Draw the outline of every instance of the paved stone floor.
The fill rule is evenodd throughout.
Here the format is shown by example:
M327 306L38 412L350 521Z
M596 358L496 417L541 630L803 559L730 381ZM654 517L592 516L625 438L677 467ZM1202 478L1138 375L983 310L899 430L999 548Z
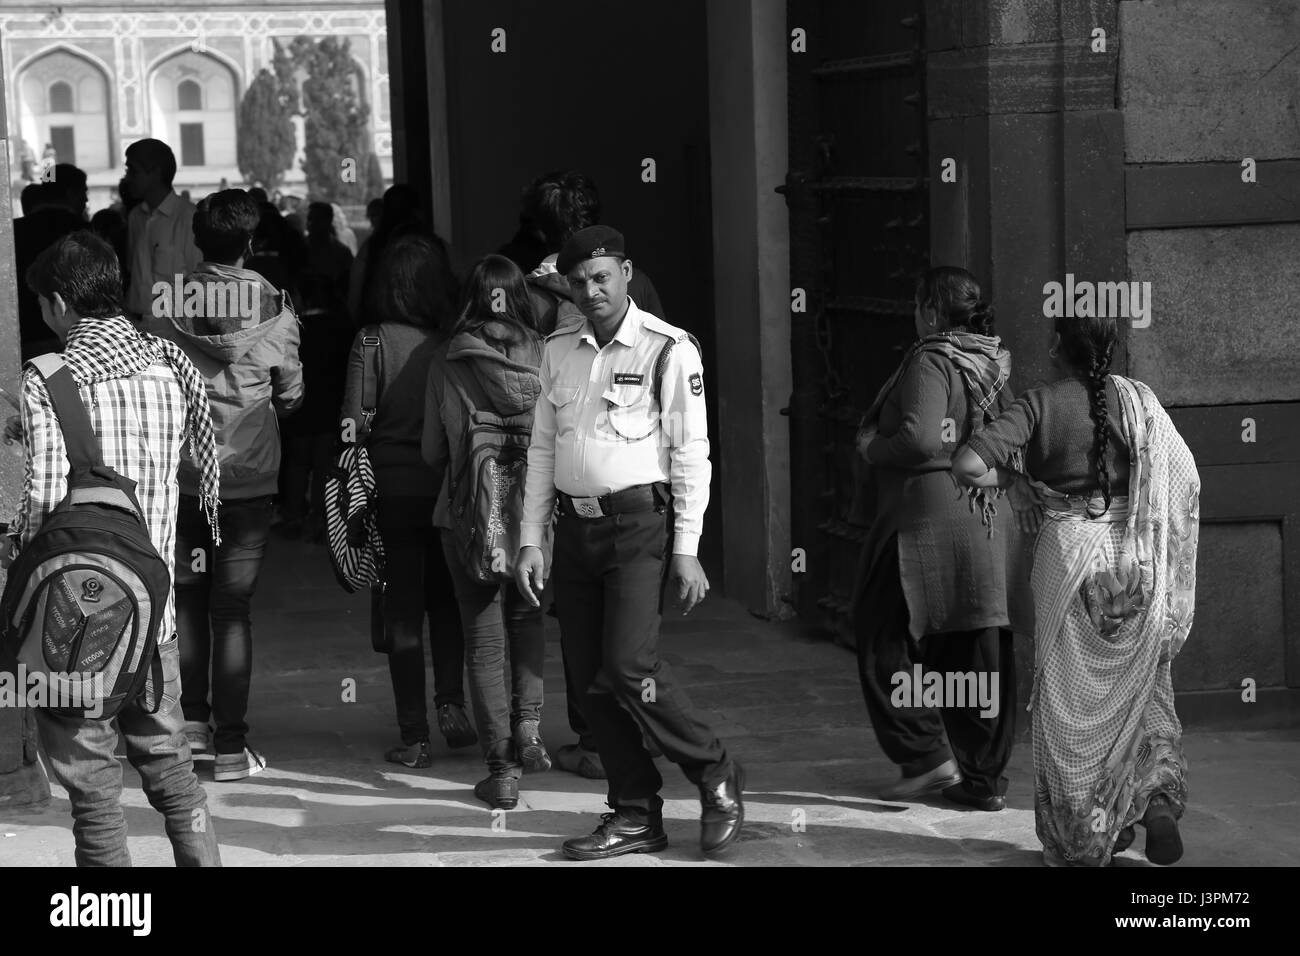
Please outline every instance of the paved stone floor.
M275 540L255 606L256 666L249 739L269 757L268 770L240 783L214 783L208 765L200 765L227 866L568 864L557 850L563 838L589 831L604 808L603 784L556 771L524 777L519 808L497 819L470 791L484 772L476 749L452 752L436 737L434 767L418 772L383 763L382 750L398 741L385 661L368 649L366 599L345 595L333 582L324 550ZM1008 809L998 814L969 812L933 802L898 805L873 798L873 786L892 776L871 734L851 654L829 642L805 638L795 626L760 622L732 603L712 599L687 619L674 612L665 622L663 649L696 703L747 769L747 823L742 839L721 862L705 863L697 851L698 797L675 767L663 760L669 850L588 865L637 866L694 865L1041 865L1033 826L1031 754L1026 740L1016 746ZM1183 827L1187 865L1300 865L1300 730L1260 732L1199 732L1186 735L1192 799ZM49 808L38 812L0 811L0 865L70 865L74 855L67 800L57 785ZM148 806L128 765L124 799L136 864L171 864L161 818ZM553 747L573 740L565 722L558 633L548 617L545 739ZM1118 865L1146 866L1139 841ZM356 680L356 703L343 703L343 682Z

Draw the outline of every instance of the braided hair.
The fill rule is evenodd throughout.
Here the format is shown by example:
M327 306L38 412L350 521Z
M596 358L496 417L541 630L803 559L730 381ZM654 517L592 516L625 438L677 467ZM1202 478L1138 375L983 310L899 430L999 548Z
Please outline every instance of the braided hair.
M1106 382L1111 370L1111 363L1118 332L1114 318L1107 317L1067 318L1063 317L1056 320L1055 327L1061 338L1060 352L1073 369L1083 377L1089 394L1090 414L1094 424L1094 436L1089 458L1104 501L1103 514L1110 509L1112 498L1108 461L1110 453L1109 415L1106 397Z
M982 297L979 284L971 273L961 268L945 266L928 270L918 280L915 294L917 303L922 306L932 306L945 328L963 328L977 334L993 335L994 311L992 305Z

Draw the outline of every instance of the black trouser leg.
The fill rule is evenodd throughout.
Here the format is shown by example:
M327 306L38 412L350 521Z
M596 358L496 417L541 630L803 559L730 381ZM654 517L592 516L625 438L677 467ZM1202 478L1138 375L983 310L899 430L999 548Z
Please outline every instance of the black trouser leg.
M944 673L973 675L974 681L967 679L963 684L967 707L943 707L942 716L948 739L968 790L978 796L1006 795L1008 781L1004 775L1014 744L1017 702L1013 636L1011 631L995 627L972 631L935 635L925 638L925 669ZM972 687L986 695L987 709L977 700L970 700ZM980 716L983 710L994 711L988 716Z
M953 758L944 734L944 722L938 710L930 707L895 706L893 698L896 686L894 675L901 672L910 676L923 655L909 635L910 618L900 579L896 538L891 538L868 573L868 579L855 608L859 677L872 725L881 748L889 759L899 766L904 777L920 776Z
M696 714L658 653L661 587L668 534L666 516L655 511L590 520L562 517L557 525L553 576L564 641L575 680L591 682L583 704L610 782L611 804L621 809L647 804L649 812L656 814L663 804L657 794L663 783L641 740L643 732L697 785L713 786L726 778L732 769L723 746Z
M565 677L566 691L566 704L568 721L572 731L577 735L579 744L583 749L595 752L598 748L589 724L582 712L582 701L585 696L578 681L571 671L568 654L564 650L563 637L561 643L562 653L562 664ZM557 610L557 617L563 620Z

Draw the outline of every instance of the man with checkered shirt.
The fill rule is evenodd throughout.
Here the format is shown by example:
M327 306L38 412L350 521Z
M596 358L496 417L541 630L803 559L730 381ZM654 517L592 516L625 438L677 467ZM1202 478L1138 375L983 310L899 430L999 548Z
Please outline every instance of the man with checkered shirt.
M592 834L564 842L564 855L581 861L664 849L668 844L662 821L662 780L644 743L647 738L701 790L701 849L709 855L735 841L743 821L743 773L707 725L698 718L658 650L665 560L686 614L702 600L710 587L696 556L709 494L710 471L701 357L690 335L641 310L626 294L633 268L620 233L604 225L579 230L562 248L556 264L583 316L547 337L540 375L543 394L537 403L531 440L516 578L523 595L538 605L548 571L541 546L556 507L553 581L564 650L607 772L609 812Z
M105 241L83 230L60 238L37 258L24 277L37 296L44 321L66 347L62 357L75 382L108 466L136 483L136 493L151 540L174 579L174 546L179 495L177 471L185 445L201 476L199 504L217 540L218 469L208 401L196 369L176 345L141 332L123 316L120 272L115 252ZM36 712L42 749L52 776L68 790L78 866L130 866L125 815L121 805L122 769L115 755L120 730L128 761L139 771L148 801L163 816L177 866L220 866L220 856L205 794L194 773L180 705L181 687L173 594L170 590L158 635L164 687L156 687L151 676L143 696L125 705L114 721L67 717L42 709ZM67 493L69 464L62 433L42 375L30 365L23 373L21 415L8 420L5 441L25 443L25 477L3 564L8 567ZM162 699L155 714L150 712L159 693Z

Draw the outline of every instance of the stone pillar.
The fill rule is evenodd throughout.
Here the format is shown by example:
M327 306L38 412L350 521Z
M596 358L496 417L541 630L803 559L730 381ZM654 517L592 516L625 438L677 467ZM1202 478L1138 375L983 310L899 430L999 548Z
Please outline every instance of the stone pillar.
M24 707L0 706L0 809L21 806L38 806L49 799L50 791L44 772L37 760L37 738L33 711ZM8 138L0 140L0 338L10 343L8 347L0 348L0 383L12 394L18 394L20 341L18 327L16 282L22 279L16 275L12 221L10 150ZM0 445L0 524L6 529L21 490L22 462L8 447ZM0 61L0 136L7 136L8 126L5 114L4 84L6 79L4 65ZM0 659L0 673L13 673L16 666L12 659ZM14 413L7 403L0 402L0 422ZM0 570L0 589L5 584L5 574ZM0 547L8 543L0 539Z
M1054 323L1043 314L1043 284L1063 280L1067 272L1092 281L1126 280L1123 118L1116 101L1119 38L1115 0L1082 0L1050 5L1039 0L927 0L927 97L931 195L931 262L966 267L978 277L997 311L997 331L1013 355L1012 389L1015 394L1051 376L1048 349ZM1013 532L1009 541L1009 597L1023 707L1032 684L1034 614L1028 582L1033 540ZM945 184L939 174L944 157L956 159L958 181ZM1126 371L1126 323L1122 323L1114 369ZM1093 50L1094 30L1105 31L1105 50Z
M998 313L998 330L1015 359L1014 386L1019 390L1048 375L1051 322L1043 316L1043 285L1072 272L1081 279L1122 281L1126 278L1124 218L1123 121L1115 100L1119 41L1115 0L1087 0L1057 5L1028 0L927 0L928 91L933 263L961 265L975 273L992 296ZM938 167L944 157L957 159L958 182L942 183ZM1092 50L1093 30L1105 30L1105 52Z
M720 353L717 363L718 419L724 424L713 437L712 461L721 474L720 495L710 506L722 509L726 593L764 615L789 611L782 598L790 591L790 540L789 427L778 410L788 403L792 387L790 347L789 230L785 201L774 191L783 182L787 163L786 6L781 0L723 0L707 4L710 132L716 333Z

